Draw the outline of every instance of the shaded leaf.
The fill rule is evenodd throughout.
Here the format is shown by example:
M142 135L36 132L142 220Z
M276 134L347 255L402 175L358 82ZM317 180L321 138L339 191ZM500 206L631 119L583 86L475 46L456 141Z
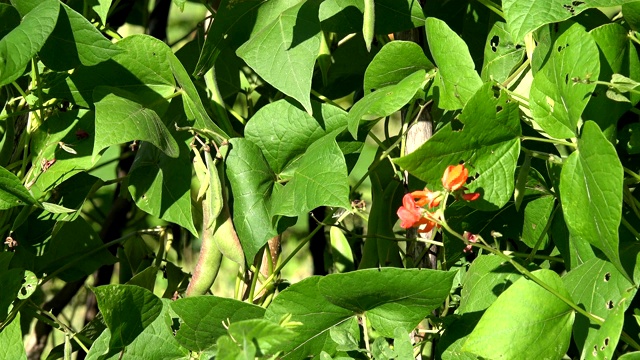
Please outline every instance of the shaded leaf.
M27 204L31 205L36 203L29 191L24 187L18 177L4 168L5 167L0 167L0 210L5 210L13 207Z
M20 323L20 313L18 313L12 321L0 334L0 357L4 359L13 359L18 360L27 359L26 351L25 350Z

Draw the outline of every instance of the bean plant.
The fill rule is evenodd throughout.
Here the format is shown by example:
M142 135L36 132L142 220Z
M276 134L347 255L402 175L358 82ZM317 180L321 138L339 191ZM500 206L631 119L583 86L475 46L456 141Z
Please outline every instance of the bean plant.
M640 2L629 0L189 0L0 0L0 232L4 241L0 256L0 359L533 359L640 359L640 304L636 297L640 275L640 56ZM183 37L169 40L168 16L186 9L199 16ZM312 265L299 257L311 252L314 275L299 275Z

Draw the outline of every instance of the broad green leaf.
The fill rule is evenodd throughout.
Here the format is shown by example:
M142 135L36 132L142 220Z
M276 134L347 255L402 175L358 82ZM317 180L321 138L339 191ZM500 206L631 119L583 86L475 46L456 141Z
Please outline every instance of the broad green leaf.
M470 313L466 313L461 316L456 316L452 322L447 324L444 333L436 345L436 352L442 360L475 360L481 357L469 352L463 351L463 346L469 335L473 330L481 318L484 312L472 312Z
M578 149L566 159L562 168L560 183L560 196L565 220L571 236L585 239L594 246L602 251L613 264L624 273L620 260L618 250L618 228L620 224L622 213L622 193L623 169L614 147L604 136L596 123L588 120L583 127L581 136L577 143Z
M170 301L163 298L162 303L163 307L161 312L155 320L144 329L126 349L122 354L117 353L110 356L102 357L101 356L108 353L111 336L111 332L107 329L95 340L86 358L88 360L132 360L149 359L186 360L190 359L189 351L180 345L175 338L171 328L172 322L169 309Z
M550 230L554 245L555 245L564 259L564 263L567 270L570 270L596 256L590 243L585 239L575 236L570 235L569 231L565 222L562 212L558 211L555 215Z
M175 158L170 157L148 143L143 143L137 153L129 173L129 183L128 188L137 205L141 210L167 221L175 223L183 227L196 237L198 233L194 225L191 207L191 177L184 174L191 174L190 151L184 142L180 140L178 144L179 156ZM186 134L180 134L181 140Z
M427 18L426 23L426 29L428 45L439 72L438 95L438 107L447 110L455 110L463 108L467 102L482 85L482 81L475 69L475 65L469 53L468 47L460 37L444 22L435 18Z
M411 0L375 0L375 34L387 34L404 31L424 25L424 14L419 2ZM364 3L362 0L324 0L320 7L319 16L323 30L326 31L346 34L360 32L362 31Z
M412 74L420 70L429 71L435 67L428 59L419 45L413 42L407 41L393 41L386 44L376 55L367 68L364 80L364 88L365 94L377 89L396 84Z
M272 207L272 215L301 216L320 206L341 207L345 209L350 209L348 178L347 168L343 154L335 140L337 131L323 137L312 144L301 158L292 178L275 198Z
M233 210L233 221L247 260L250 264L259 250L268 240L278 234L273 227L271 219L269 199L273 190L275 175L269 166L258 146L243 138L235 138L230 140L231 147L226 160L226 173L230 183L234 201Z
M640 60L636 49L629 39L627 28L617 23L611 23L596 28L590 31L590 35L594 38L600 52L600 72L598 80L614 82L612 77L618 74L635 79L640 79ZM640 97L634 94L628 94L632 103L623 103L611 100L606 96L609 89L607 85L597 85L582 116L584 120L593 120L599 125L608 139L614 143L618 120L633 104L637 103Z
M513 37L518 41L523 40L526 34L546 24L561 22L579 14L585 10L596 7L607 7L621 5L630 1L628 0L589 0L579 1L557 0L532 0L528 1L508 0L502 0L502 7L508 26Z
M115 354L130 344L160 315L163 308L161 300L155 296L152 292L140 287L132 285L106 285L98 287L92 289L96 296L99 309L103 316L104 321L111 333L111 337L109 341L109 355Z
M624 313L629 303L623 303L626 297L634 294L636 290L623 274L619 272L613 264L598 258L593 258L568 272L563 278L566 287L574 301L588 312L605 319L605 323L609 321L614 324L620 320L618 312ZM604 327L600 327L582 315L577 315L574 327L574 339L582 354L582 358L591 357L593 350L593 344L600 341L607 336L612 336L614 331L609 331ZM616 347L612 337L612 349L604 349L608 352ZM597 352L602 352L599 344ZM616 333L620 334L620 328Z
M0 294L0 321L4 321L8 315L10 306L17 297L21 289L24 275L24 270L19 268L14 268L0 273L0 282L2 285L2 291ZM3 332L0 332L1 337ZM0 347L1 350L4 347Z
M490 81L492 79L497 82L501 83L507 80L509 76L522 61L525 53L525 47L514 41L510 34L506 29L506 24L502 22L495 22L492 27L487 38L484 50L484 58L482 68L481 77L484 82Z
M396 356L395 352L391 349L387 340L383 337L377 337L371 345L371 353L375 359L384 360L389 360L395 358Z
M206 111L196 88L188 73L181 62L173 53L169 53L168 57L171 71L179 86L184 90L183 101L185 110L188 109L192 109L195 117L195 127L202 130L209 130L224 138L228 138L228 134L224 131L216 124L213 121Z
M66 5L62 3L62 8L59 12L56 26L39 53L40 58L45 65L53 70L64 71L74 68L81 64L87 66L95 65L110 58L118 53L122 52L122 49L107 39L86 19L81 15Z
M4 330L0 332L0 358L7 359L18 360L27 359L20 323L20 313L18 313L8 326Z
M132 95L126 94L129 98L122 97L125 93L116 92L108 94L95 103L96 111L95 138L93 152L93 159L97 157L100 151L110 146L137 140L147 141L155 146L171 158L178 158L180 151L177 143L156 112L130 99Z
M358 350L360 347L360 328L357 317L353 317L339 325L329 329L331 340L337 344L336 351L347 351Z
M474 260L466 274L462 282L462 290L460 298L460 305L457 312L461 314L483 311L493 304L498 297L503 292L516 281L522 277L513 266L500 257L488 255L482 255Z
M491 83L487 83L470 99L458 119L464 124L461 130L454 130L451 123L436 132L425 144L410 154L393 161L437 190L440 186L443 173L447 166L465 161L470 170L470 175L477 174L475 180L467 185L470 191L477 191L481 193L480 199L467 203L471 206L485 210L496 210L504 206L511 197L514 189L514 175L520 150L520 138L521 132L518 105L509 99L508 95L501 91L498 98L494 93Z
M376 119L390 115L399 110L411 101L415 95L421 88L425 79L425 70L419 70L404 78L396 84L381 88L373 92L366 95L355 104L350 110L348 116L348 128L350 133L356 138L359 124L361 120L367 120Z
M215 344L217 338L228 333L224 324L235 323L243 320L256 319L261 318L264 313L264 309L260 307L233 299L224 298L212 296L196 296L192 297L179 299L171 303L171 309L177 314L180 319L179 329L175 335L176 340L183 346L192 351L201 351L210 347Z
M334 274L323 277L318 284L318 291L332 304L359 314L366 312L366 316L375 330L387 337L393 337L396 327L402 327L407 331L414 328L419 322L433 310L441 305L449 293L455 273L424 269L412 269L383 268L360 270L342 274Z
M394 346L394 351L396 352L398 359L408 359L413 358L413 347L410 336L405 330L400 328L396 328L394 332L394 340L393 344Z
M291 163L302 155L310 145L327 134L344 127L346 123L346 113L337 107L327 104L320 105L313 101L314 113L313 117L285 100L280 100L263 107L251 118L244 130L245 138L260 147L265 158L275 173L280 173Z
M91 8L95 11L103 25L107 25L107 19L108 13L112 3L112 0L85 0Z
M640 360L640 351L635 351L637 352L633 352L627 353L623 355L618 358L620 360Z
M353 253L348 241L343 231L337 227L332 226L330 230L330 252L332 256L332 260L333 266L336 272L342 273L353 270L354 264Z
M555 196L542 196L528 203L524 210L524 222L521 240L530 248L534 248L549 221L551 221L550 216L554 206L555 200ZM537 249L545 249L548 243L548 236L546 233Z
M353 312L337 306L327 301L321 294L318 288L320 277L312 276L292 285L278 295L269 306L265 313L264 318L273 322L279 323L283 316L291 315L290 321L303 323L293 330L297 335L284 347L278 350L285 352L281 355L281 359L301 359L311 355L318 354L323 350L333 354L337 345L330 340L330 329L339 325L350 319L354 316Z
M277 349L293 339L296 335L295 332L265 319L250 319L231 323L228 329L229 335L238 342L253 342L261 354L266 355L274 355L277 351Z
M46 171L42 171L35 182L35 187L41 192L45 192L58 185L80 172L91 168L94 164L92 157L93 153L95 134L95 112L77 108L66 112L58 112L48 117L46 122L41 125L32 136L32 152L36 154L35 163L40 164L55 159L55 162ZM76 154L71 154L63 150L60 146L61 142L73 148Z
M37 276L31 271L25 269L21 283L21 288L17 296L18 299L23 300L28 299L34 293L37 288L39 281Z
M236 51L238 55L265 80L282 92L300 102L310 114L312 110L309 95L315 60L320 50L321 34L320 23L318 19L318 12L319 0L304 1L278 15L275 20L255 34Z
M21 21L21 18L19 12L15 8L10 5L6 4L0 4L0 40L8 33L19 25Z
M74 221L62 223L62 226L58 228L49 241L47 248L43 255L38 257L36 262L38 273L50 273L56 270L79 257L102 246L103 242L89 224L82 217L78 217ZM117 260L107 249L103 249L77 263L56 276L67 282L74 281L91 274L99 268L105 265L114 264Z
M248 40L252 29L256 21L256 17L262 15L258 10L265 1L259 0L248 0L244 1L222 0L218 8L217 20L211 24L201 51L194 73L195 76L201 77L216 64L216 59L224 47L229 46L234 49ZM229 42L226 46L223 42ZM273 4L272 0L269 5Z
M24 187L18 177L4 168L5 167L0 167L0 210L5 210L14 207L24 205L31 205L36 203L29 191Z
M576 82L575 80L596 80L599 75L600 68L598 48L593 38L584 29L581 25L576 23L558 37L549 51L548 59L539 71L535 73L530 92L530 103L531 113L536 123L550 136L556 138L571 138L576 136L580 117L586 106L596 86L595 83Z
M49 97L56 98L63 98L84 107L90 107L100 98L94 98L94 90L100 86L110 86L134 94L141 103L151 108L159 114L165 111L169 103L164 99L175 92L175 81L170 62L170 56L173 56L171 49L163 42L148 35L130 35L115 44L123 51L108 60L93 66L79 66L74 71L65 81L57 83L49 90Z
M28 64L31 60L42 47L56 25L60 4L58 0L43 0L39 5L26 15L23 18L20 24L0 40L0 86L8 84L20 77Z
M575 315L574 311L564 302L554 295L531 280L526 278L521 278L499 296L497 300L488 308L479 322L464 344L462 349L487 358L532 359L559 359L564 355L569 346L572 326ZM531 273L563 296L570 298L559 276L551 270L539 270Z

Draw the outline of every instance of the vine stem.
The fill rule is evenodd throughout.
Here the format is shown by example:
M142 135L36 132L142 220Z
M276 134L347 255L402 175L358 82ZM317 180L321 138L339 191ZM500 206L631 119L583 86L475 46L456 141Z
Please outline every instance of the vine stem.
M504 19L505 17L503 12L498 5L489 0L476 0L480 3L486 7L490 10Z
M520 137L521 141L535 141L554 144L555 145L562 145L571 147L575 149L578 146L574 143L573 143L561 140L553 139L543 138L528 136L522 136Z
M360 316L362 324L365 348L367 351L369 359L370 357L371 359L371 351L369 341L368 326L367 321L366 314L363 312Z

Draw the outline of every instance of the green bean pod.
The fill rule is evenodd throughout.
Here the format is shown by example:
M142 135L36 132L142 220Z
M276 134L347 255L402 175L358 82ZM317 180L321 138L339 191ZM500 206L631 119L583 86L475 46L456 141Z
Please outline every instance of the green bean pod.
M364 0L364 5L363 30L362 30L367 50L371 52L371 46L375 33L375 5L374 0Z
M206 226L209 222L210 211L209 207L208 200L204 198L203 203L203 227L201 239L201 247L199 257L190 282L185 293L187 297L192 296L203 295L207 293L213 284L218 273L222 258L222 254L216 245L213 239L213 227Z

